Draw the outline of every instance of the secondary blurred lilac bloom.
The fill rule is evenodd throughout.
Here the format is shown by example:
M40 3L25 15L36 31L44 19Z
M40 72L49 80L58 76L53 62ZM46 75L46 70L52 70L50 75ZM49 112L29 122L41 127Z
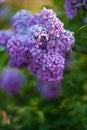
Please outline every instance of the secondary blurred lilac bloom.
M10 9L6 7L5 7L1 9L0 10L0 18L4 18L9 15L10 11Z
M12 94L15 94L19 92L24 82L25 78L24 76L20 74L16 71L10 68L6 68L8 69L5 69L2 73L0 77L2 77L0 79L0 83L1 89L2 89Z
M65 4L64 7L66 11L66 14L68 18L73 19L74 17L75 16L76 16L78 11L85 10L87 10L87 0L65 0ZM75 6L78 5L80 6Z
M27 29L31 24L31 20L33 16L31 16L33 15L29 13L28 10L20 10L22 11L18 11L13 17L12 22L12 26L15 32L16 33L21 34L25 34Z
M52 100L52 99L56 99L60 96L61 92L61 87L60 83L55 83L57 84L44 84L39 87L40 88L39 91L44 98Z
M7 43L10 38L13 34L14 33L10 30L0 30L0 46L5 46L6 48L7 44Z
M65 64L65 68L69 70L71 68L72 64L72 58L71 53L66 59Z
M0 0L0 5L5 4L7 1L8 0Z
M65 5L64 5L66 12L67 17L71 19L73 19L74 15L75 17L77 13L77 8L73 5L78 2L76 1L78 0L72 1L74 0L65 0Z

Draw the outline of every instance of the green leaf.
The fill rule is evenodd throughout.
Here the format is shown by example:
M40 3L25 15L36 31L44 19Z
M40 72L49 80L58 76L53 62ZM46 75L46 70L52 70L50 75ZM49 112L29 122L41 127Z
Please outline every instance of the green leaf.
M46 125L40 125L39 128L39 130L49 130L48 126Z
M83 116L86 117L87 117L87 105L86 103L83 107Z
M77 52L86 53L87 55L87 25L83 25L85 26L80 27L78 31L77 31L75 35L76 43L74 47L74 48Z
M66 126L72 122L67 118L68 119L64 118L66 119L61 118L57 120L52 124L55 126Z
M79 3L74 6L76 7L80 7L86 5L84 4Z
M82 127L83 125L83 129L81 130L87 130L87 123L83 123Z
M56 5L60 5L58 6L63 5L63 2L59 0L53 0L53 3Z
M4 51L6 48L4 46L0 46L0 51Z
M40 122L42 122L42 124L45 120L45 119L44 115L42 111L37 111L37 113L39 117Z

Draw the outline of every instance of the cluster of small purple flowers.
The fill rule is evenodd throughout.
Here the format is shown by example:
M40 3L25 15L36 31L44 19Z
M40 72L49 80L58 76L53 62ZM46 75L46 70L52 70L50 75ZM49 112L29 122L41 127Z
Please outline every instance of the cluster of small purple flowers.
M10 65L15 67L22 68L27 66L29 71L33 73L39 80L44 82L45 83L55 83L60 82L63 78L63 74L65 66L66 58L66 54L72 52L72 46L74 42L74 38L73 34L74 33L64 29L63 23L57 18L55 13L53 10L44 8L39 12L41 13L33 15L28 12L29 11L23 10L22 10L18 12L13 16L12 23L12 30L14 35L10 37L7 41L5 45L7 45L7 52L9 53L10 61Z
M28 14L27 11L21 10L23 11L18 12L13 18L13 22L14 32L16 32L16 35L14 36L8 41L7 48L9 52L11 60L12 60L11 63L13 63L17 66L19 67L23 66L28 65L28 70L35 74L38 78L40 80L46 82L56 82L62 80L63 76L63 72L64 70L66 53L71 52L71 50L74 40L73 33L64 29L63 24L56 16L56 14L50 9L44 9L46 8L42 9L40 13L32 16L33 15ZM15 64L14 62L15 60Z
M64 7L66 11L66 14L68 18L73 19L75 15L76 16L78 12L79 11L85 10L87 13L87 0L65 0L65 4Z

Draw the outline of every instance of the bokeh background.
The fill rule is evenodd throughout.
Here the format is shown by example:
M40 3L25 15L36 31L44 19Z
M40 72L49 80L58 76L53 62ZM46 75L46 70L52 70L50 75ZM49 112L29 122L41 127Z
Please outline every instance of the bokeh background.
M66 14L64 8L64 1L62 0L0 0L0 29L9 29L11 26L11 19L14 14L21 9L26 9L30 11L32 14L37 13L44 7L50 8L54 10L56 12L57 16L64 24L65 28L70 30L74 32L75 34L76 40L76 44L74 48L73 47L73 51L70 63L68 65L68 69L65 70L64 74L64 78L61 83L61 93L59 97L57 99L53 100L49 100L44 98L41 94L37 92L37 80L27 69L23 69L19 71L26 76L26 81L23 87L20 92L16 96L8 93L2 90L0 90L0 130L87 130L87 37L85 40L83 35L87 34L87 27L84 28L85 25L82 21L82 16L78 15L72 20L69 20L66 16ZM0 47L0 74L7 66L8 68L8 56L4 49Z

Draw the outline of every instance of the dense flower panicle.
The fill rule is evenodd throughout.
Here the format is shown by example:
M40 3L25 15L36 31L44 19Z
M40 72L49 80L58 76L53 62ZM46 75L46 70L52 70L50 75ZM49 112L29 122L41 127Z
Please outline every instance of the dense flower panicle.
M15 94L19 92L22 86L22 84L23 84L25 79L23 75L22 75L10 68L6 68L8 69L4 70L1 76L1 80L0 84L1 88L2 89L12 94Z
M1 30L0 33L0 46L5 46L6 48L8 41L13 34L14 33L10 30Z
M31 20L33 16L32 17L32 13L31 15L27 10L22 10L18 12L13 16L12 23L12 25L15 32L16 33L21 34L25 34L27 29L31 24Z
M81 10L85 10L83 9L87 10L87 0L65 0L65 4L64 7L66 11L66 14L68 18L73 19L74 17L75 16L76 16L78 11ZM79 6L75 6L78 4L79 4ZM81 3L81 7L80 5Z
M63 76L63 74L65 62L66 53L71 52L74 41L73 33L64 29L63 24L59 19L58 20L55 14L52 10L47 9L43 9L38 16L36 20L36 23L29 28L27 32L27 33L29 40L29 41L32 45L30 49L30 57L31 55L30 63L28 67L29 71L30 71L36 75L39 79L45 82L56 82L62 80Z
M10 64L13 66L17 66L18 68L22 68L23 67L29 63L29 48L27 47L29 47L28 43L28 39L26 35L21 35L23 36L19 35L15 35L17 36L12 36L8 42L7 47L10 57Z
M28 70L30 71L38 77L38 79L44 82L57 82L63 79L63 73L65 66L65 64L66 54L71 52L72 50L72 46L74 42L74 40L73 33L69 31L64 29L63 24L56 16L55 12L53 10L44 8L39 12L41 13L37 14L36 14L30 17L30 14L24 10L21 11L16 14L13 18L13 26L17 34L14 36L12 36L8 42L7 46L8 52L10 56L10 65L16 67L21 68L26 66L27 64L28 66ZM21 30L22 28L22 32Z
M42 84L40 87L40 84L37 88L38 90L45 99L53 100L58 98L60 96L61 92L61 87L60 83L55 83L57 84Z

